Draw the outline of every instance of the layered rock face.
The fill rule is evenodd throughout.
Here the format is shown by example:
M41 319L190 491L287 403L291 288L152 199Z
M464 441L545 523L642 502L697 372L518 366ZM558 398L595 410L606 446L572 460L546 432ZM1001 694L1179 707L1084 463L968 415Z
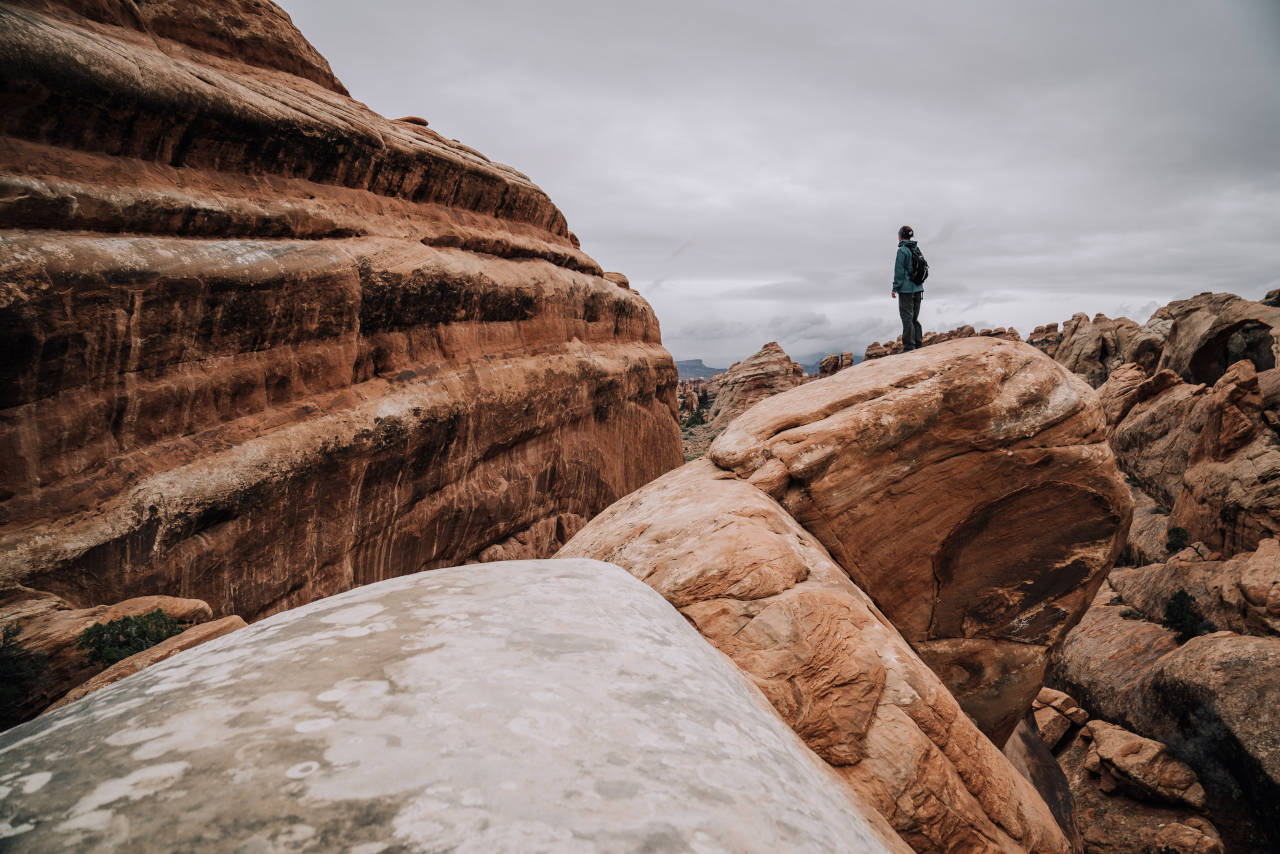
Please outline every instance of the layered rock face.
M656 594L616 567L585 561L542 561L466 566L385 581L280 614L170 660L0 736L7 797L0 801L0 828L23 850L314 851L741 851L908 852L870 806L854 809L848 789L775 717L756 689ZM55 760L60 751L77 756L75 763Z
M803 381L803 367L790 359L777 342L770 342L750 357L731 366L716 392L710 415L710 428L717 432L724 429L733 419L761 400L800 385Z
M523 175L413 121L388 121L347 97L324 62L274 5L248 0L219 4L42 1L0 6L0 431L0 584L21 583L87 605L158 592L204 599L219 613L252 619L377 579L479 559L546 555L603 507L682 461L674 398L676 372L648 303L582 253L556 206Z
M766 399L737 418L712 446L708 459L687 465L621 500L583 528L558 554L616 562L658 590L754 679L786 720L918 850L1067 850L1069 844L1042 801L982 732L1002 743L1037 695L1048 649L1076 621L1118 552L1129 521L1130 499L1104 440L1101 412L1088 386L1030 347L974 337L858 367Z

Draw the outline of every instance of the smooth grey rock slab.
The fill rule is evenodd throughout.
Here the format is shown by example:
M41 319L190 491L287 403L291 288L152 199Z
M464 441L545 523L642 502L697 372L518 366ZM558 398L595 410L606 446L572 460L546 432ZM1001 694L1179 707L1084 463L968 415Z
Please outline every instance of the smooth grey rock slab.
M86 698L0 735L0 849L21 851L270 852L697 852L876 852L889 850L868 821L854 810L835 777L773 712L731 662L707 644L663 598L616 566L585 559L495 563L438 570L373 584L281 614L174 657Z

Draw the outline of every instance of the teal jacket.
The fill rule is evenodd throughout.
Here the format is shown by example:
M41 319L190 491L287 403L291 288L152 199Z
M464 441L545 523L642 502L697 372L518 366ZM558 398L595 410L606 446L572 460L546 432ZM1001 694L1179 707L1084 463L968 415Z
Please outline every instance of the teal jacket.
M917 245L916 240L901 240L898 245L892 288L894 293L911 294L924 291L923 285L917 284L910 279L910 273L914 265L911 248Z

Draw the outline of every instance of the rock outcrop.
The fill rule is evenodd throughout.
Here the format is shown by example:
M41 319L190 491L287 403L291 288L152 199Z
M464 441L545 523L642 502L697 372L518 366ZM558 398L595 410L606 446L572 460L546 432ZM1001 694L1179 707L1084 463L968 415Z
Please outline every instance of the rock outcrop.
M1091 321L1084 313L1077 313L1063 325L1061 333L1057 333L1056 328L1038 327L1028 341L1083 378L1094 388L1101 386L1113 370L1127 361L1126 353L1138 331L1138 324L1127 318L1112 319L1098 313Z
M916 850L1062 850L1070 846L1045 806L987 738L1002 743L1038 694L1048 650L1078 618L1121 547L1131 511L1128 493L1104 440L1103 422L1095 397L1083 382L1026 345L972 337L856 368L765 399L737 418L714 443L707 459L684 466L618 502L584 527L558 554L610 560L657 589L760 685L782 717L882 813Z
M1186 529L1191 537L1227 554L1254 550L1262 540L1280 534L1280 494L1271 485L1280 474L1280 410L1271 390L1280 383L1280 370L1272 369L1258 375L1251 361L1241 359L1222 374L1212 387L1184 382L1169 368L1149 376L1135 363L1120 367L1098 391L1109 420L1109 440L1123 469L1138 486L1171 511L1166 525Z
M1078 619L1122 548L1130 520L1131 498L1106 444L1101 413L1088 386L1029 346L975 336L863 365L761 402L736 420L712 445L709 458L775 497L819 541L941 677L986 734L1002 745L1041 687L1048 651Z
M388 121L347 96L326 65L278 8L258 0L215 3L31 0L0 5L0 571L0 584L46 589L81 605L156 592L203 599L224 614L253 619L377 579L490 557L546 555L601 508L682 461L674 398L676 372L649 304L580 250L561 213L530 179L415 121Z
M28 655L38 656L42 662L38 678L23 688L13 707L0 710L4 720L17 722L34 716L71 690L103 671L106 665L91 661L87 651L78 646L82 633L95 624L103 624L125 617L139 617L159 609L185 628L205 624L213 617L210 606L203 601L164 596L145 596L88 608L76 608L60 597L48 593L16 587L0 592L0 628L16 626L17 630L11 641L14 647Z
M1255 851L1271 850L1280 836L1274 805L1280 797L1280 744L1275 739L1274 710L1280 707L1280 637L1243 636L1224 631L1193 638L1179 646L1174 633L1144 616L1108 585L1055 654L1049 681L1074 697L1095 716L1121 724L1133 732L1167 745L1171 755L1194 769L1206 793L1207 811L1223 836L1228 850Z
M709 427L716 432L723 430L732 420L762 399L798 386L803 382L803 367L790 359L777 342L770 342L750 357L731 366L717 390L710 411Z
M756 689L657 595L616 567L588 561L544 561L465 566L385 581L280 614L174 658L0 736L7 797L0 801L0 828L24 850L331 851L816 851L902 854L909 851L870 807L853 808L850 791L773 714Z
M1251 362L1258 373L1277 368L1277 337L1280 333L1280 308L1225 293L1203 293L1189 299L1175 301L1157 310L1149 321L1142 326L1126 350L1124 361L1138 363L1151 372L1162 369L1170 370L1188 383L1213 386L1231 366L1242 359Z
M558 553L562 557L596 556L621 566L659 592L755 682L778 712L818 755L830 763L859 799L872 804L916 851L1067 851L1067 844L1042 801L968 718L938 678L810 533L760 489L704 459L688 464L624 498L594 519Z
M1109 582L1128 606L1142 612L1147 619L1158 621L1162 619L1166 605L1180 589L1192 596L1205 617L1218 628L1241 634L1280 636L1280 541L1270 539L1262 541L1256 552L1239 554L1226 560L1206 560L1190 547L1162 562L1134 568L1117 568L1109 575Z

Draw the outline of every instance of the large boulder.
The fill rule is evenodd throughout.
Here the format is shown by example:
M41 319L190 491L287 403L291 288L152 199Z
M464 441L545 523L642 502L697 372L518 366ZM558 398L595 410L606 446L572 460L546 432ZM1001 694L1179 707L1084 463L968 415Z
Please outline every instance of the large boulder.
M717 432L723 429L736 417L762 399L800 385L803 380L803 367L789 358L777 342L770 342L745 360L735 363L728 369L720 386L716 391L709 422L711 429Z
M1207 794L1207 809L1231 850L1272 850L1280 836L1280 826L1274 806L1280 796L1280 742L1276 738L1274 711L1280 707L1280 637L1258 637L1219 632L1194 638L1179 646L1173 632L1148 619L1108 586L1055 653L1049 681L1072 695L1094 715L1123 725L1134 733L1166 744L1172 756L1194 769Z
M251 851L447 851L497 853L610 851L758 851L905 852L911 850L774 716L756 689L657 595L616 567L588 561L543 561L459 567L380 582L276 616L182 654L0 736L6 795L0 802L0 830L24 850Z
M873 805L916 851L1066 851L1069 846L1043 801L965 714L940 680L814 537L762 490L703 459L666 475L613 505L585 526L558 554L563 557L594 557L618 564L657 590L757 683L779 714L846 782L858 798ZM862 367L837 374L850 377Z
M1041 687L1048 650L1075 624L1123 547L1133 503L1107 444L1101 410L1089 386L1029 345L975 336L868 363L763 401L734 421L710 448L709 459L771 495L812 534L942 678L967 711L996 743L1002 745Z
M266 0L201 3L110 0L29 0L0 6L0 494L0 582L51 591L81 606L154 592L203 599L220 615L262 616L377 579L494 557L546 556L597 510L683 461L675 412L676 370L649 304L580 250L560 211L529 178L413 120L391 122L350 97L284 13Z

